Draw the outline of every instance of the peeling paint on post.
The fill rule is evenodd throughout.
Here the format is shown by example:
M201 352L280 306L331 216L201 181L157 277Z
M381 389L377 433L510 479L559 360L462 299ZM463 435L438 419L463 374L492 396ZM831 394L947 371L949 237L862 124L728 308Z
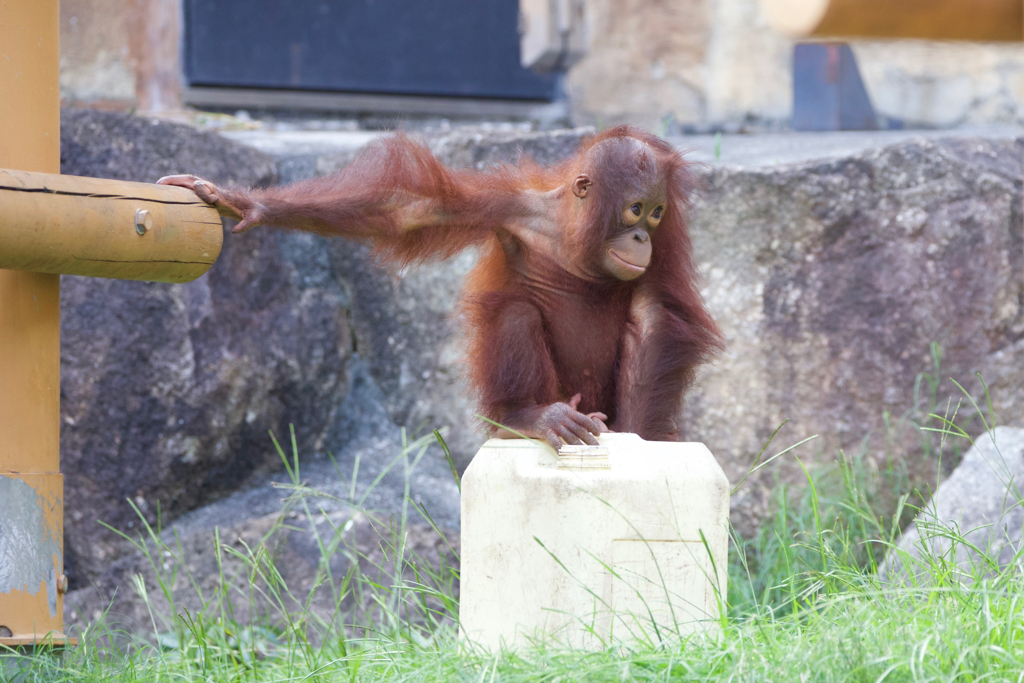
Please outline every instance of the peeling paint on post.
M39 600L44 594L50 618L57 618L59 578L63 571L61 524L63 506L60 475L29 475L22 480L0 474L0 574L0 593L8 594L14 591L20 591ZM0 614L0 622L16 633L15 628L5 621L6 615Z
M58 473L13 473L0 471L0 627L9 637L0 637L0 644L11 646L37 643L50 639L56 646L66 641L63 633L63 596L61 587L63 576L63 476Z

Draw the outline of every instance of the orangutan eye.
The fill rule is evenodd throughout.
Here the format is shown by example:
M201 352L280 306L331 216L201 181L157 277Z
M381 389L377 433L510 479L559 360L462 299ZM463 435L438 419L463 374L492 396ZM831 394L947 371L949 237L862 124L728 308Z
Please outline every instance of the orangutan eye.
M652 213L652 217L655 219L660 219L662 216L663 208L659 206Z
M639 203L635 203L630 207L630 211L636 216L640 216L642 212L642 208Z

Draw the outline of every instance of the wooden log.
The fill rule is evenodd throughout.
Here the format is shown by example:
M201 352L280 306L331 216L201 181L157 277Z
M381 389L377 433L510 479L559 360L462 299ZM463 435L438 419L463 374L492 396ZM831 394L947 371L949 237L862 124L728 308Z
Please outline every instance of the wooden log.
M908 38L1014 42L1024 40L1024 3L1020 0L759 0L762 10L774 28L783 33L798 38L831 37Z
M217 212L185 188L0 169L0 268L27 271L175 283L192 281L208 271L220 253L223 238L222 225Z

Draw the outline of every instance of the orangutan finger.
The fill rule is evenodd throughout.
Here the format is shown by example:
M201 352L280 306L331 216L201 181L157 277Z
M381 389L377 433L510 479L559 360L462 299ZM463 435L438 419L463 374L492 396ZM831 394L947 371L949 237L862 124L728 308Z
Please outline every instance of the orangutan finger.
M596 445L597 443L593 436L588 432L586 428L574 421L568 421L564 426L576 436L581 443L586 443L592 445Z
M601 430L598 424L592 419L586 415L577 412L576 414L572 416L574 421L589 433L596 435L601 433ZM596 441L591 445L597 445Z
M252 217L244 217L237 225L232 228L232 233L237 234L243 233L258 225L258 221Z
M558 425L555 429L556 434L567 444L574 445L582 443L581 439L574 435L568 427L564 425Z
M215 205L219 200L219 196L216 194L215 187L211 186L204 181L197 181L194 185L193 191L205 202L211 205Z
M557 453L563 444L553 430L549 430L545 435L544 439L549 446Z
M184 175L172 175L161 177L155 184L178 186L194 191L194 185L196 180L196 176Z

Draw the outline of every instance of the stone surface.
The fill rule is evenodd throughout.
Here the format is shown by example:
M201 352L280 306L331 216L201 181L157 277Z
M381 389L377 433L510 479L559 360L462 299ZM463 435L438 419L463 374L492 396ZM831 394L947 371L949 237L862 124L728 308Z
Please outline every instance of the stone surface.
M272 131L267 130L224 131L223 136L273 156L277 162L282 185L312 176L316 172L318 160L325 157L346 157L383 133L357 130L325 131L321 130Z
M763 130L788 125L792 112L792 53L794 40L780 34L768 23L756 0L681 0L667 4L659 0L591 0L588 4L592 30L589 54L566 76L574 123L634 123L659 133L679 128L741 130ZM1024 57L1014 44L989 42L851 39L864 81L877 112L894 125L937 127L1021 122L1024 105Z
M949 130L884 130L878 131L794 132L751 134L691 135L672 136L667 139L684 153L688 160L710 166L716 165L764 168L819 160L834 159L865 153L883 147L906 143L919 139L940 139L952 137ZM991 125L964 128L956 132L955 138L974 137L991 140L1013 139L1024 135L1024 128L1018 125Z
M66 567L73 586L83 585L123 551L115 535L97 524L97 520L128 530L138 519L126 499L131 499L150 520L156 519L158 503L165 521L241 486L252 474L280 465L267 433L270 429L282 437L293 422L302 454L321 449L346 391L346 364L351 348L344 287L330 277L328 263L312 238L286 240L268 230L225 241L223 253L211 271L191 284L175 285L68 277L62 280L62 468L66 478ZM168 173L192 172L226 184L253 185L275 181L273 160L252 150L191 128L105 112L64 110L62 130L62 169L64 173L150 182Z
M955 471L940 484L930 502L901 536L894 552L890 552L880 572L888 581L908 580L912 574L916 578L926 578L928 562L939 557L959 567L966 581L991 573L994 569L989 560L1003 567L1011 565L1022 548L1022 529L1024 522L1022 487L1024 483L1024 429L1000 427L978 437ZM950 532L963 538L954 544L949 537Z
M234 143L219 135L198 131L188 126L166 123L161 120L90 109L64 108L61 114L61 173L152 183L164 175L193 172L229 185L245 186L256 185L264 186L276 182L277 172L273 158L248 146Z
M731 480L737 481L776 426L790 418L776 445L788 445L815 434L821 437L795 454L810 461L829 459L839 446L854 454L863 447L880 464L893 447L905 459L914 485L933 481L935 461L922 459L918 432L908 428L898 433L886 428L886 413L894 426L901 418L944 409L947 397L963 398L950 377L978 397L983 390L974 372L996 381L991 398L1002 425L1024 425L1020 385L1009 377L1024 364L1020 340L1024 337L1024 251L1021 210L1022 141L967 139L910 141L833 160L766 168L716 167L705 170L705 190L696 208L691 226L697 259L706 278L703 291L726 336L729 348L717 363L703 370L685 407L686 436L705 442L721 460ZM936 406L926 402L926 391L915 406L914 386L919 373L932 371L928 346L934 341L943 349ZM985 429L965 400L957 419L974 435ZM784 472L793 461L777 463Z
M583 136L595 131L593 127L547 131L522 130L515 127L483 127L468 126L445 131L433 130L412 135L428 145L437 157L445 163L458 168L482 168L499 163L516 163L524 154L543 166L557 163L575 152ZM330 175L352 162L362 146L376 137L365 133L340 132L336 133L318 132L310 138L316 140L320 151L315 168L317 176ZM230 134L233 138L279 155L284 155L277 140L293 134L264 133L260 134ZM288 154L313 152L303 144L289 149Z
M468 128L427 137L428 145L443 162L456 167L481 168L501 163L515 163L525 156L542 165L553 165L574 154L583 137L596 131L592 126L552 131L530 132L502 130L488 131Z
M183 8L180 0L64 0L60 13L60 93L62 102L73 105L78 103L122 110L163 111L181 109L180 92L185 83L179 59L183 52Z
M126 106L133 104L136 98L135 65L131 57L128 33L131 16L134 12L127 11L126 4L117 0L65 0L60 19L60 80L62 101L116 103Z
M587 4L591 37L589 53L568 74L567 87L576 121L594 124L600 119L607 122L636 124L657 131L663 118L691 121L700 119L707 111L705 62L714 28L706 0L684 0L668 3L645 0L589 0Z
M1024 57L1013 43L956 41L917 41L859 40L852 43L867 88L876 110L884 116L912 125L943 127L999 123L1021 123L1024 119Z

